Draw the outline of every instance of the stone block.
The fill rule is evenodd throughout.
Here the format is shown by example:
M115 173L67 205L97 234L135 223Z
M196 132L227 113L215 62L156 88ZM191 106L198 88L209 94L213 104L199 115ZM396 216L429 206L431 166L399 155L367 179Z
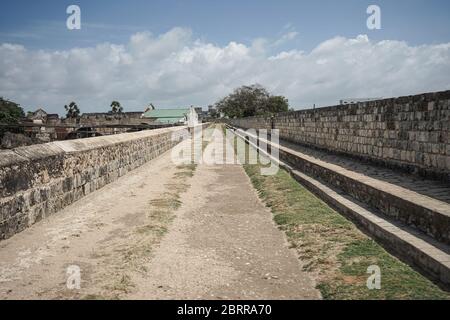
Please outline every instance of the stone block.
M14 149L0 152L0 239L7 238L51 214L80 199L84 196L119 178L119 172L125 173L141 165L168 150L179 142L171 141L172 133L181 132L185 127L174 127L108 136L57 142Z

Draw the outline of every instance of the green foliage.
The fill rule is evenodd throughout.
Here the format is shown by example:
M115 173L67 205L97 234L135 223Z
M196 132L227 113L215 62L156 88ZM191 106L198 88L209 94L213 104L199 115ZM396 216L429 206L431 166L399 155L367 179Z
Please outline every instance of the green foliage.
M266 105L266 109L268 113L273 114L282 112L286 112L289 110L289 106L288 99L283 96L270 96L268 100Z
M0 123L9 124L13 124L17 123L20 119L21 118L25 116L25 114L22 108L17 104L13 102L4 99L0 97Z
M66 104L64 107L67 113L66 116L68 118L78 118L80 115L80 111L76 103L75 102L71 102L68 107Z
M123 108L120 103L121 102L116 101L112 101L111 106L111 112L114 114L119 114L123 112Z
M216 108L226 116L230 118L237 118L255 116L260 115L269 116L276 113L288 111L289 107L288 100L282 96L273 96L262 86L256 84L249 86L243 86L234 90L235 91L215 104Z
M275 221L286 234L290 244L297 252L303 263L303 269L308 272L314 272L317 276L317 287L321 292L323 299L449 299L449 293L444 291L419 273L390 254L374 241L359 231L355 225L335 211L302 186L285 171L280 169L275 176L264 176L260 174L261 165L257 165L244 165L245 171L249 176L253 185L258 191L260 197L273 212ZM378 265L381 269L381 290L369 290L366 285L368 276L367 269L371 265Z

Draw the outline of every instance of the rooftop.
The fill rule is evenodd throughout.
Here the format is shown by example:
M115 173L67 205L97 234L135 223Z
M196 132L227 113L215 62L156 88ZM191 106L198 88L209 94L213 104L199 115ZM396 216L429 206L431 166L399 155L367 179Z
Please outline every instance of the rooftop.
M144 113L143 117L146 118L153 118L157 121L163 123L179 123L180 121L185 119L190 110L189 108L180 108L176 109L158 109L150 110Z
M144 117L149 118L181 118L185 116L185 115L189 113L189 109L187 108L181 108L175 109L160 109L150 110L144 113Z

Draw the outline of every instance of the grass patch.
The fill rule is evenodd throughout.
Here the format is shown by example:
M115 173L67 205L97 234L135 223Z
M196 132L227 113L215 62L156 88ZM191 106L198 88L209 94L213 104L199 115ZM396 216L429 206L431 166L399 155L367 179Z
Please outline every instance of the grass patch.
M281 169L275 176L261 176L260 171L262 165L246 165L243 166L260 197L272 211L274 219L280 229L284 231L292 248L296 250L303 265L304 270L310 272L315 279L324 299L450 299L450 294L442 290L429 280L384 250L381 246L358 230L356 226L335 211L292 178L289 173ZM372 265L378 265L381 270L381 289L369 290L366 285L368 277L367 268Z
M138 227L136 231L139 234L150 234L158 236L160 236L166 233L167 231L167 227L163 226L147 225L139 227Z
M101 292L96 293L89 292L83 299L119 299L134 291L137 287L137 283L133 283L136 274L137 279L144 278L148 270L147 266L153 255L155 246L159 243L167 232L171 223L175 217L177 210L182 206L181 196L190 186L190 179L194 174L197 167L195 163L177 166L168 182L164 186L164 190L159 192L148 204L144 220L139 214L139 219L130 227L123 230L123 234L119 237L117 246L112 245L114 249L112 254L109 247L105 250L99 249L91 254L92 258L101 260L97 263L105 267L97 275L97 280L96 288L102 288ZM122 242L125 237L126 242Z
M119 298L121 294L126 294L131 292L134 287L135 289L135 285L131 280L130 276L126 274L116 275L117 282L116 280L112 285L107 287L110 290L115 293L116 297Z
M178 209L181 205L181 201L179 199L179 194L166 194L164 197L152 200L150 203L152 207L161 210L169 211Z
M175 173L175 176L178 178L188 177L192 177L194 174L196 168L196 164L189 164L187 165L183 165L177 166L177 169L182 171L180 171Z

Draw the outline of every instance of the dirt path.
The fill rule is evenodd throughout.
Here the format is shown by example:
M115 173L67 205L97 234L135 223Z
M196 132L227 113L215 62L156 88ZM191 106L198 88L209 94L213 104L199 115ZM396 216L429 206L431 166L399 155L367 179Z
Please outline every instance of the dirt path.
M193 166L175 166L170 160L169 152L29 229L0 243L0 299L46 298L61 298L191 299L291 299L320 298L310 277L302 271L295 253L289 249L283 235L272 222L271 213L260 201L241 165L198 165L195 172ZM66 287L67 269L71 264L81 267L81 290L70 290ZM220 139L216 139L209 145L221 148ZM213 136L221 137L218 130Z

